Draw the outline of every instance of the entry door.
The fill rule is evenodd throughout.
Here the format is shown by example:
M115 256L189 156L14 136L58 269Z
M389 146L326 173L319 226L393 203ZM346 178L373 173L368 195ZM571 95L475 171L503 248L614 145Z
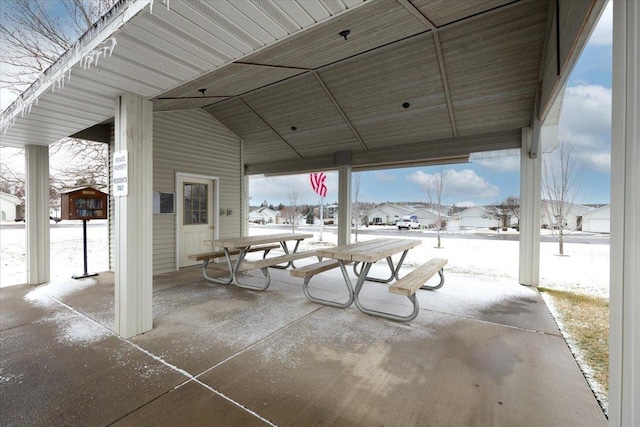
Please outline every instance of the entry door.
M213 239L215 234L214 213L214 187L215 181L208 179L189 177L179 177L178 182L179 189L178 193L182 200L179 203L178 222L179 230L179 268L202 263L188 259L189 255L212 251L212 247L203 245L203 241Z

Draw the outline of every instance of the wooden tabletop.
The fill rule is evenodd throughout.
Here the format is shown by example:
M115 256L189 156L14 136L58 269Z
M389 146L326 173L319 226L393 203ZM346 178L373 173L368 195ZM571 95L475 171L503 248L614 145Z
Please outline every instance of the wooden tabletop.
M248 236L204 241L204 244L208 246L232 248L239 248L248 247L256 245L297 240L302 240L308 238L312 238L314 234L292 233L280 233L278 234L272 234L256 236Z
M421 240L379 238L373 240L338 246L318 251L318 256L356 262L364 262L371 263L395 254L412 248L421 244Z

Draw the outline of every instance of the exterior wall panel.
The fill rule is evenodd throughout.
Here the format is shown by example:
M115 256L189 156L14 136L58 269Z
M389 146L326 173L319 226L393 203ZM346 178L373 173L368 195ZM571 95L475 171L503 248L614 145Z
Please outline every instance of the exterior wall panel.
M238 236L241 232L241 180L240 141L238 137L203 110L184 110L180 111L155 112L154 117L154 163L153 186L154 191L176 193L176 172L218 177L219 181L218 209L223 210L225 214L219 216L218 230L220 238ZM176 215L154 215L153 273L157 274L174 270L176 265ZM228 210L232 211L232 215L226 215ZM176 209L179 202L176 198Z

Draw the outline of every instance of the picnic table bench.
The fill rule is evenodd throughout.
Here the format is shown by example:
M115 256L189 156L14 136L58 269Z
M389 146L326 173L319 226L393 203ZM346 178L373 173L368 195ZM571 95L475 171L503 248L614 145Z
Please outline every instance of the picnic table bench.
M293 261L301 258L315 256L317 251L298 252L299 245L302 240L313 236L313 234L291 233L281 233L258 236L250 236L204 241L207 245L223 249L209 253L192 255L192 260L203 260L203 275L208 281L226 285L233 283L240 287L255 290L266 290L270 284L269 267L276 268L286 268L293 265ZM237 274L243 271L258 269L263 273L265 279L263 285L254 285L240 282ZM213 267L208 261L225 256L226 265L216 265L213 269L227 271L229 276L223 279L211 277L207 274L207 268ZM249 252L264 251L263 260L253 261L246 260L245 257ZM268 253L278 247L282 248L285 254L273 257L267 257ZM287 241L297 241L291 253L287 245ZM235 262L232 262L232 256L236 256Z
M414 293L420 288L431 290L439 289L444 283L443 267L447 264L448 260L435 258L420 266L403 278L399 278L399 271L408 251L422 242L418 240L382 239L373 240L340 246L328 249L319 250L317 255L328 260L292 270L290 274L295 277L304 278L303 290L307 298L314 302L335 307L345 308L354 303L363 313L399 321L409 321L415 319L419 312L419 305ZM412 302L413 310L409 315L401 315L371 309L363 305L359 298L360 293L365 281L373 281L383 283L388 283L396 279L389 287L389 292L405 296ZM341 268L348 293L348 299L344 302L338 302L317 297L310 294L308 287L311 278L315 275L337 267ZM368 276L371 266L380 259L386 259L390 269L390 279L381 279ZM345 266L354 261L354 271L357 277L357 281L354 288ZM440 276L440 283L433 286L424 284L438 272ZM391 256L403 252L396 267ZM356 268L357 263L362 263L362 269L358 272Z

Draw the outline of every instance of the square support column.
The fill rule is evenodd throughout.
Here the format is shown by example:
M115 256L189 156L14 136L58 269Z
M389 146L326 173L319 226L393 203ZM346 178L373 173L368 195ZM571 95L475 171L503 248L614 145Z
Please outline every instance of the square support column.
M533 159L529 155L534 142L532 128L522 128L522 134L520 184L520 217L519 260L519 281L522 285L533 286L539 286L540 242L540 215L541 193L541 166L542 162L540 156Z
M342 165L338 167L339 177L339 189L338 204L339 208L338 213L338 245L347 244L351 242L351 176L352 174L350 165Z
M114 213L115 219L114 258L115 284L115 331L125 339L152 330L152 256L153 250L152 227L153 222L152 209L152 182L153 160L152 143L153 107L150 101L133 94L126 94L116 99L115 124L115 156L126 151L126 176L127 190L126 195L116 196Z
M50 232L49 209L49 146L41 146L27 145L25 149L26 173L26 202L25 211L27 283L32 285L44 283L50 281Z
M636 1L613 0L613 73L612 106L611 178L610 293L609 420L611 426L640 426L640 314L640 118L640 3Z

